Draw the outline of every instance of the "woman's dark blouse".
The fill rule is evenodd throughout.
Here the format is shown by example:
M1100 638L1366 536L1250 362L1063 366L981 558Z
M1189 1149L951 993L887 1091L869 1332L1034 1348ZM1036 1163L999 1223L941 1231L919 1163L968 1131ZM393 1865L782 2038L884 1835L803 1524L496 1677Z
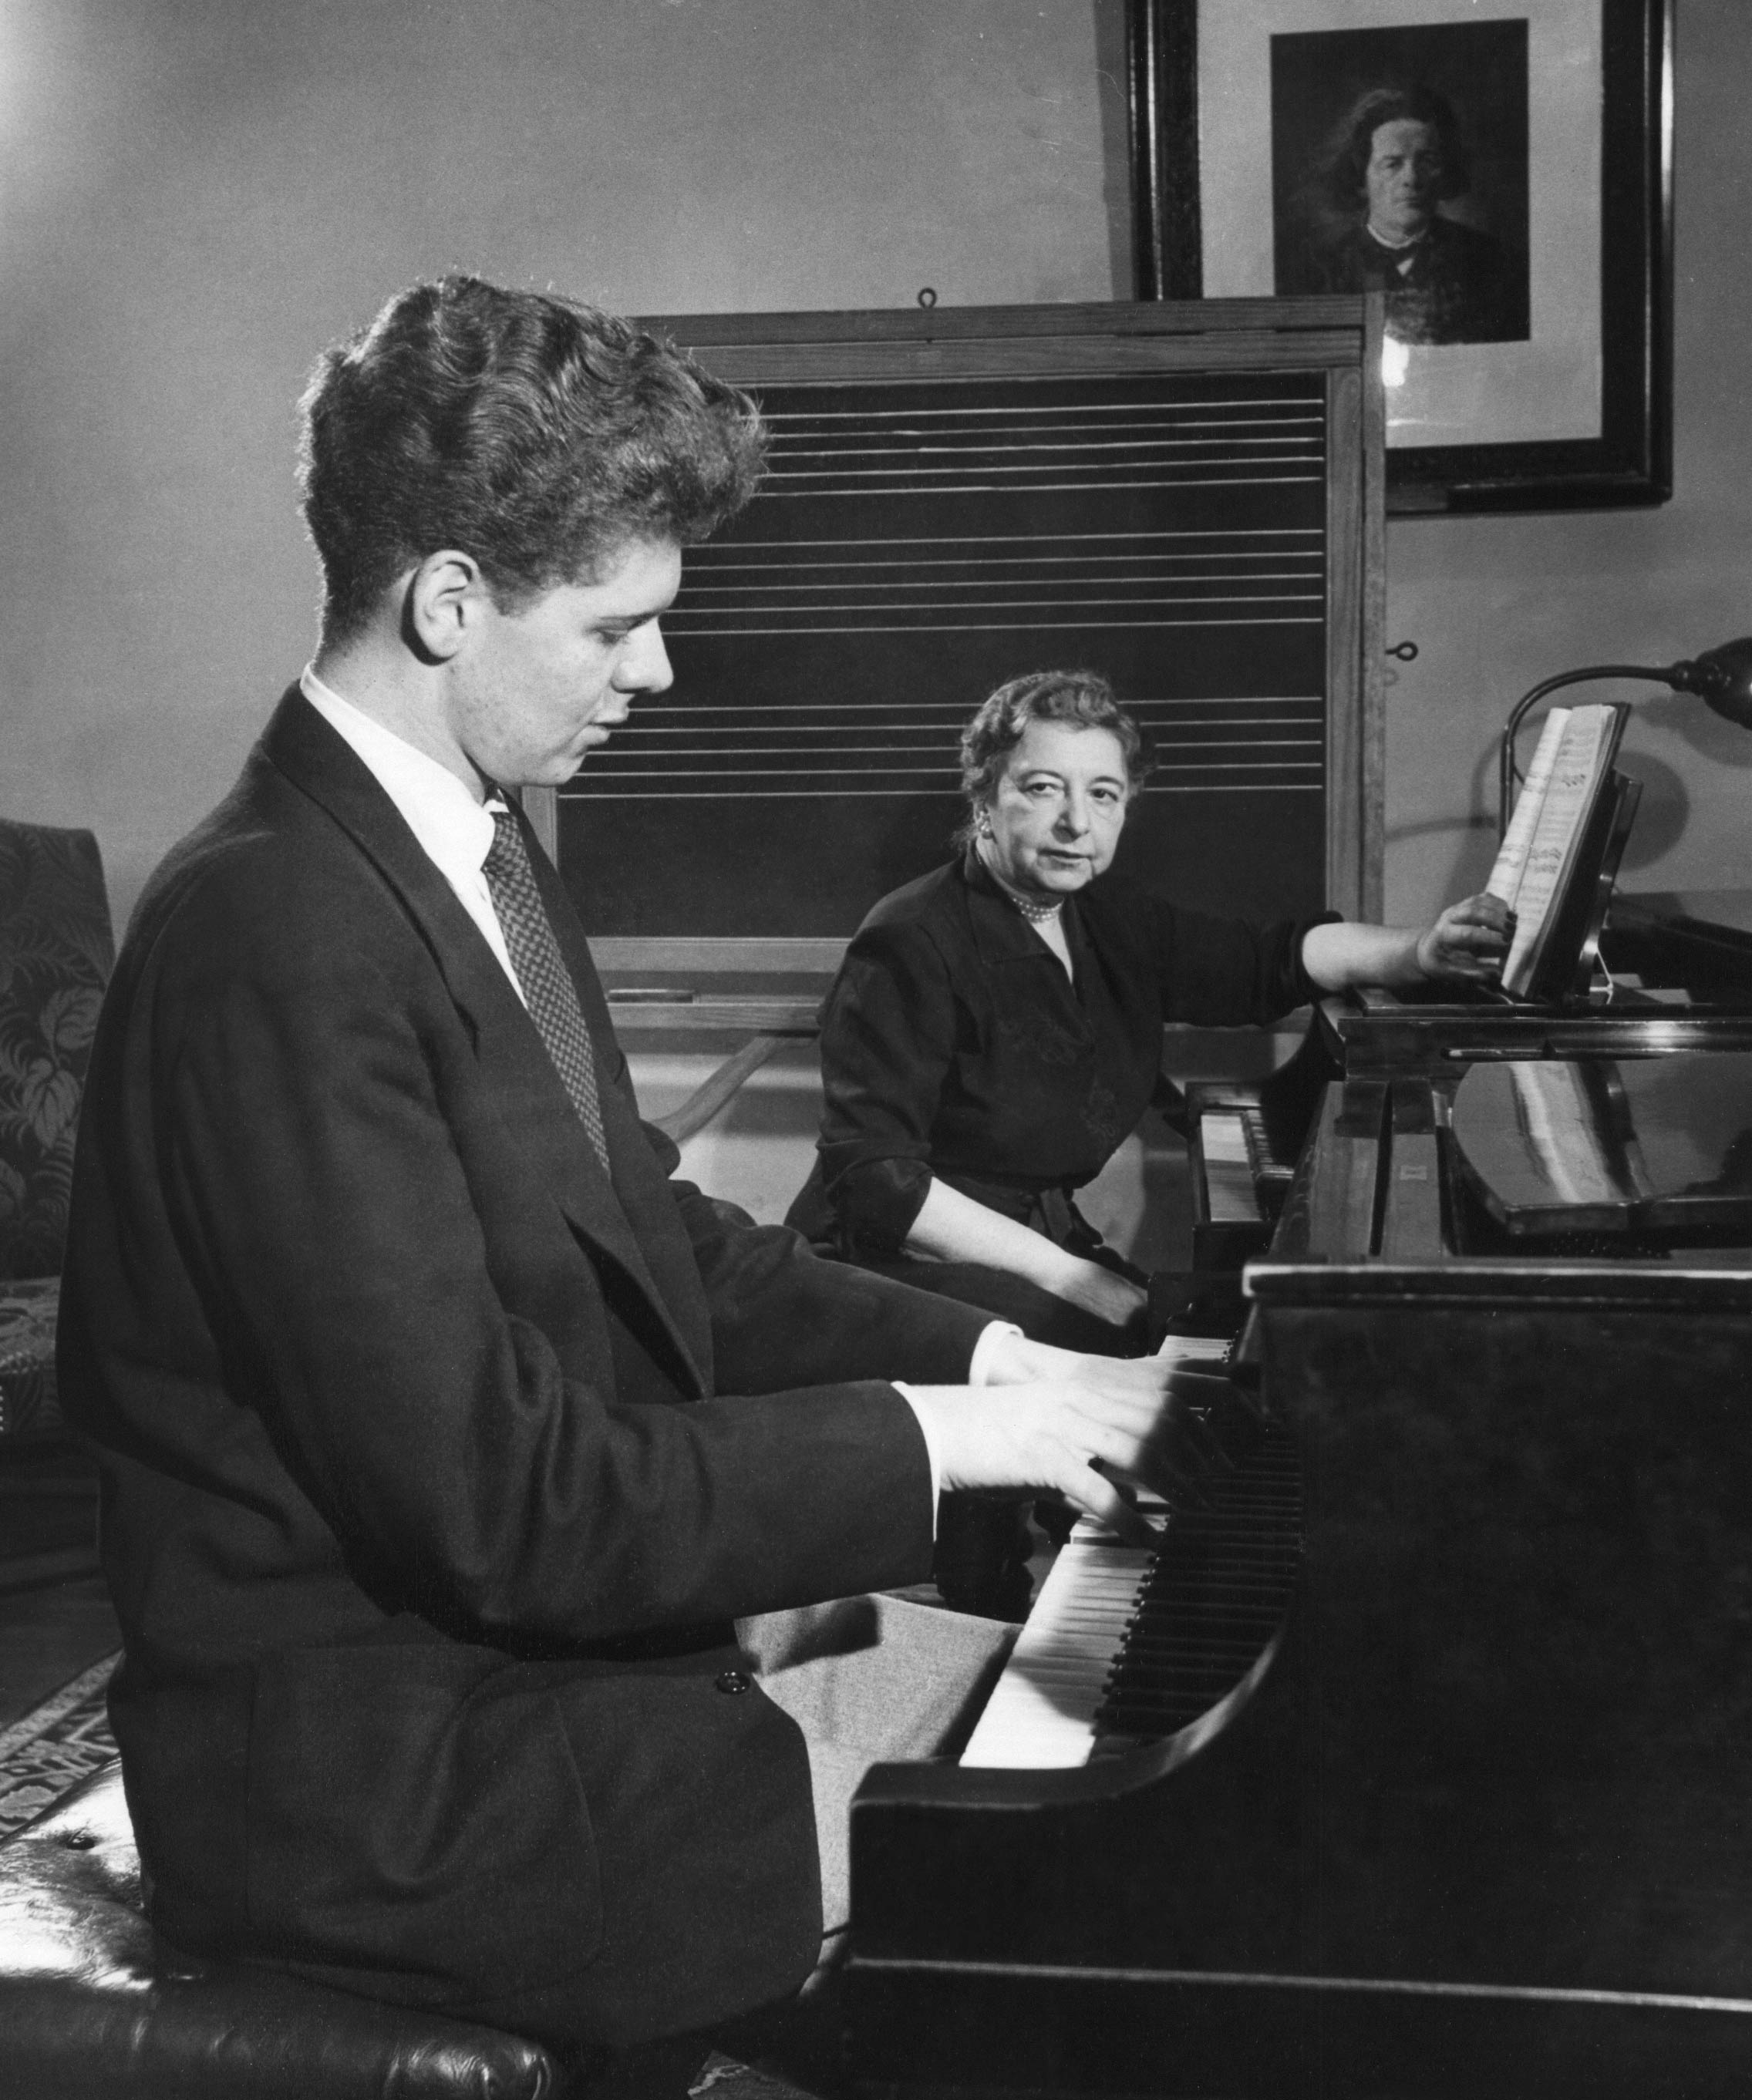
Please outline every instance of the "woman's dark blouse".
M1136 1125L1158 1086L1164 1023L1267 1024L1316 995L1300 963L1302 936L1314 919L1258 925L1181 910L1108 875L1067 901L1061 916L1075 981L972 854L892 893L873 909L853 940L823 1009L820 1048L825 1101L818 1170L830 1238L846 1255L893 1253L905 1239L935 1176L1004 1215L1027 1219L1046 1189L1072 1190L1090 1180Z

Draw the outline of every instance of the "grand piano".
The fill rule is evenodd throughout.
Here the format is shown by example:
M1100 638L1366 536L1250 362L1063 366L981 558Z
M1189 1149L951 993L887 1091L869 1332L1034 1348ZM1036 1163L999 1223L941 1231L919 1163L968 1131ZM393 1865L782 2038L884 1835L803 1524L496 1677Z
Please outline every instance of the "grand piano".
M960 1762L878 1767L854 1802L850 2061L870 2093L1044 2093L1402 2100L1720 2094L1752 2090L1752 906L1722 898L1622 900L1603 940L1611 999L1532 1009L1357 999L1329 1004L1293 1065L1261 1088L1194 1089L1190 1105L1203 1327L1236 1306L1235 1401L1208 1431L1224 1455L1198 1499L1167 1511L1153 1554L1080 1527L1043 1586L1011 1665Z

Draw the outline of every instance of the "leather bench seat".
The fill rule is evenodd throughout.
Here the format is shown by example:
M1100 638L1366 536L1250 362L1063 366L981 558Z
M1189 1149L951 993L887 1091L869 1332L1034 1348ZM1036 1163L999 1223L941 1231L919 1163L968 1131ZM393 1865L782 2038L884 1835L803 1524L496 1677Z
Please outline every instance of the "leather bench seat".
M53 1811L0 1845L0 2094L23 2100L557 2100L568 2089L559 2063L539 2045L505 2033L381 2003L239 1965L190 1961L158 1941L143 1913L139 1864L125 1798L119 1761L85 1782Z

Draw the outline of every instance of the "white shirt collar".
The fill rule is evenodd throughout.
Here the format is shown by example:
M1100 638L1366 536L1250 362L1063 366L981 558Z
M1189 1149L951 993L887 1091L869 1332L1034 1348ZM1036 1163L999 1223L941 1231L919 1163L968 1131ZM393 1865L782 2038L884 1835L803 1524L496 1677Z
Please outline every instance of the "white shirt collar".
M446 872L455 864L478 874L493 838L492 810L506 806L496 793L484 807L457 775L339 695L307 667L298 682L304 695L355 751L389 795L428 855Z
M355 752L391 799L419 844L472 919L516 990L523 998L492 903L483 865L494 838L493 812L507 805L496 793L483 806L457 776L340 695L307 667L298 682L304 697Z

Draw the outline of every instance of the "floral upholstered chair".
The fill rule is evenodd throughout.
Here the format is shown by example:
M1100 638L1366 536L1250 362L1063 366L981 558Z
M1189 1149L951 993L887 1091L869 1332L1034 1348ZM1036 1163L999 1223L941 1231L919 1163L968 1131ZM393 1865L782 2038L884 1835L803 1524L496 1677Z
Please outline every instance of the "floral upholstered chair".
M0 1436L52 1435L61 1427L54 1386L54 1327L59 1273L64 1250L75 1127L100 1000L115 953L98 845L90 833L0 821Z

